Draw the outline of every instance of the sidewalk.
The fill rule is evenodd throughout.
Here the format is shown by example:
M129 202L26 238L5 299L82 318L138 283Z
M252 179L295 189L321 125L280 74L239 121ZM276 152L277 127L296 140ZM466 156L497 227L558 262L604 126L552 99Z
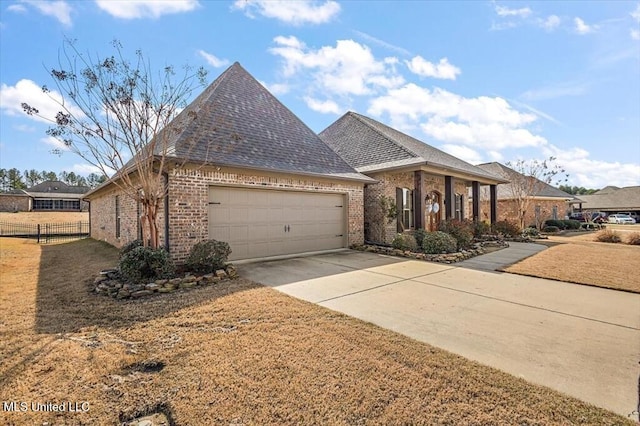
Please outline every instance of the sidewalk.
M487 271L496 271L533 255L547 248L545 245L534 243L527 243L509 242L509 247L490 253L478 256L455 264L455 266L471 269Z

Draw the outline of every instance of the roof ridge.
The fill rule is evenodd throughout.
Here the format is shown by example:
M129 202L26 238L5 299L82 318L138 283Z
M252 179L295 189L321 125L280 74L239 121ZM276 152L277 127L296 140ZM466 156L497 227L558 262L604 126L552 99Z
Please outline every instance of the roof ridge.
M379 134L385 139L406 152L416 157L422 158L422 156L405 146L399 143L392 138L390 138L387 134L383 134L368 122L365 120L374 120L363 115L357 113L353 111L349 111L346 113L352 115L360 122L375 132ZM394 129L376 120L375 121L380 124L390 129ZM412 137L408 135L406 136ZM427 160L423 158L426 161Z

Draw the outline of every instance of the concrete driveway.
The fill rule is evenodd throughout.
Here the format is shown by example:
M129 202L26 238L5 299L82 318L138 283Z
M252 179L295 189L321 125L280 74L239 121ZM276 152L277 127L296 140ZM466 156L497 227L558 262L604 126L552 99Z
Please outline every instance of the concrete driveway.
M640 364L640 295L554 281L390 257L353 251L341 252L267 262L238 265L240 276L273 287L287 294L375 324L562 392L626 416L638 409Z

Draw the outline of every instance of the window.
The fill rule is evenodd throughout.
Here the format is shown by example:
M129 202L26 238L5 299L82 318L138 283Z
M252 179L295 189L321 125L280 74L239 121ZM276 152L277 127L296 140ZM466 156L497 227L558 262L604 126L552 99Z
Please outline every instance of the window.
M398 227L397 225L398 233L408 229L412 229L414 225L413 198L413 191L407 188L396 188L396 203L398 210Z
M454 217L458 220L463 220L464 218L464 198L462 194L455 194L455 213Z
M541 207L540 205L536 205L535 208L535 220L536 224L539 224L541 221Z
M121 222L120 213L120 196L115 196L115 236L116 238L120 238L120 224L121 226L120 220Z
M558 209L557 205L554 205L552 209L552 218L553 220L557 220L558 218Z

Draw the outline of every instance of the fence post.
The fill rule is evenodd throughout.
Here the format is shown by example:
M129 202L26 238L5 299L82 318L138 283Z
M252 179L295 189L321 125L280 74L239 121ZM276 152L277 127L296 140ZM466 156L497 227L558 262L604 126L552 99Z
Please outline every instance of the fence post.
M41 243L40 242L41 227L40 224L37 224L37 243Z

